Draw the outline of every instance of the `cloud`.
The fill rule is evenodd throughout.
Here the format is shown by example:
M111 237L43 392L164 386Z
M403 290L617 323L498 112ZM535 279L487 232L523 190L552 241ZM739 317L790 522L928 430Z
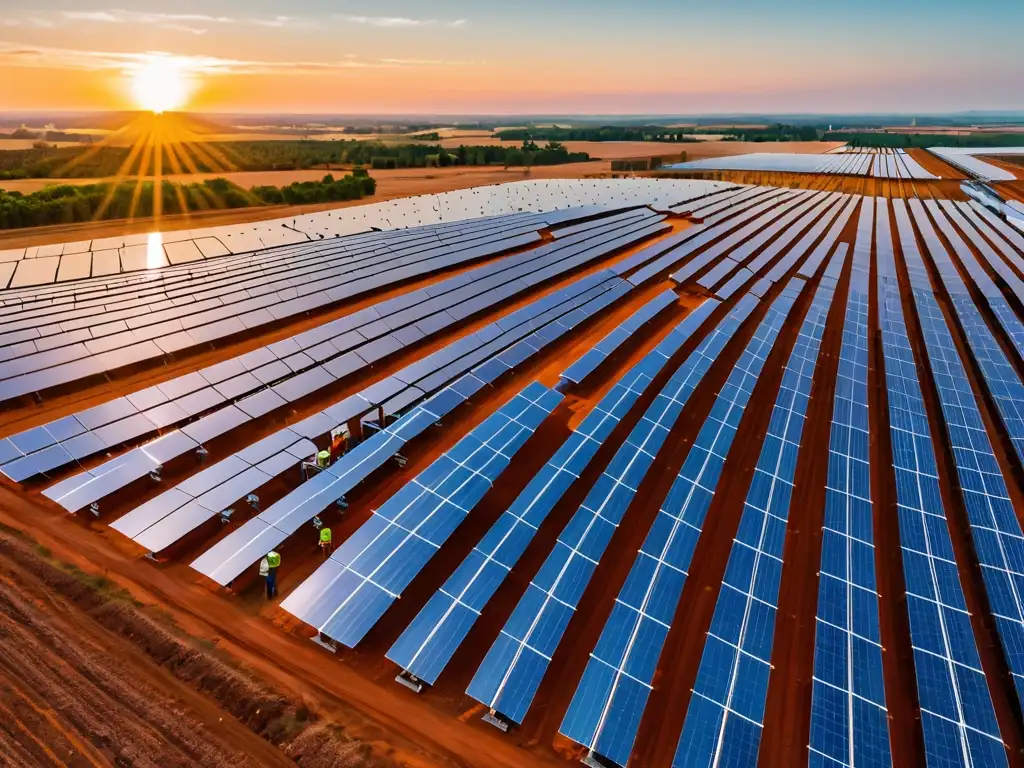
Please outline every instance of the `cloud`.
M75 21L80 21L106 23L119 23L124 20L113 13L105 11L62 11L61 16L65 19Z
M271 61L231 59L212 56L177 56L159 51L139 53L89 51L28 45L0 41L0 65L40 68L103 71L131 71L159 57L172 58L178 69L188 73L212 75L234 75L243 76L291 74L320 74L359 69L395 69L414 66L452 67L467 65L471 62L431 60L388 59L384 58L361 60L347 53L342 60L326 61Z
M199 14L156 13L131 11L119 9L90 11L61 11L61 16L69 20L105 23L148 23L152 24L199 23L233 23L234 19L228 17Z
M335 15L333 19L344 22L386 28L408 28L442 26L452 28L465 26L468 22L465 18L453 21L443 21L436 19L419 19L402 17L369 16L357 15Z
M12 18L3 20L3 25L9 27L22 27L42 29L49 29L57 26L54 22L44 18L38 17L29 17L24 19L14 19Z
M61 11L51 18L36 16L20 19L11 18L3 21L3 26L49 28L72 23L88 23L116 25L144 24L156 26L165 30L197 35L205 34L210 26L232 24L241 24L274 29L315 27L329 20L382 28L404 28L437 27L456 29L466 26L469 22L465 18L448 21L436 19L422 19L402 17L354 15L335 15L325 19L303 18L281 15L270 17L256 17L240 18L198 13L175 13L134 11L118 8L89 10Z
M160 25L162 29L196 35L204 35L208 33L209 29L189 26L184 24L170 23Z

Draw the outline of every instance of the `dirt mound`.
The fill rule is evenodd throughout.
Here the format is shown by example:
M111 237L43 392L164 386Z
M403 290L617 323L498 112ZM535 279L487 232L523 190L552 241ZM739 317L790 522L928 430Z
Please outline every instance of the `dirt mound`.
M390 764L374 757L370 746L346 736L339 728L319 722L319 717L301 702L290 701L176 630L143 613L138 605L103 577L92 576L50 560L48 551L0 533L0 697L0 765L233 766L326 766L382 768Z

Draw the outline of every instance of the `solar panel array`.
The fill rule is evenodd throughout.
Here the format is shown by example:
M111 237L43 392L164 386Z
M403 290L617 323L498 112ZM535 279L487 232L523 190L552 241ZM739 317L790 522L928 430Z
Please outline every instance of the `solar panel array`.
M124 347L164 352L161 337L139 329L174 325L180 350L293 317L357 293L395 291L386 300L206 368L190 371L0 440L0 470L13 481L31 483L60 472L45 494L70 512L101 505L107 515L136 493L156 494L110 524L154 554L188 551L194 569L218 584L247 589L255 562L342 511L359 516L337 548L281 605L310 629L362 655L378 651L378 640L407 682L441 685L473 671L467 693L499 719L560 721L560 733L582 746L591 762L633 764L643 721L657 724L660 754L675 746L673 765L756 765L769 713L769 690L796 692L810 740L785 754L821 767L892 765L887 700L896 654L882 654L881 598L899 602L909 621L923 760L929 766L1006 764L1007 693L1024 703L1024 531L1012 502L1024 463L1024 236L978 203L930 200L907 203L810 190L635 179L635 183L543 182L431 197L437 207L383 203L377 212L301 218L291 231L303 239L192 261L185 244L164 253L189 263L0 294L0 387L41 372L63 370L69 385L97 368L62 367L95 357L117 365ZM795 681L790 669L771 674L788 526L822 541L816 589L813 678ZM832 304L844 300L823 509L790 509L797 469L819 460L800 448ZM736 528L717 530L703 547L724 578L696 600L715 599L710 625L690 626L692 607L683 592L736 437L760 449ZM825 172L900 179L931 175L903 150L845 151L790 161ZM375 510L355 491L390 475L460 414L484 411L485 419L439 456L435 453ZM647 530L627 532L683 418L698 416L697 436ZM763 435L743 416L779 335L806 306ZM894 477L900 558L876 548L872 477ZM663 692L688 707L675 713L651 713L653 689L679 682L666 648L698 640L703 653L692 659L693 691ZM352 448L296 484L299 463L309 462L341 426L352 428ZM539 426L565 437L552 445L534 438L530 450L540 468L531 478L506 470ZM869 374L874 286L884 369ZM501 405L482 405L518 374L536 380ZM404 595L415 618L389 636L388 610ZM538 696L546 676L573 698L563 712ZM601 339L586 324L612 308L626 318ZM228 514L253 493L268 499L254 516ZM879 595L879 580L902 574L907 594ZM501 509L485 501L498 478L514 500ZM869 387L885 382L886 408L868 410ZM634 354L639 360L614 382L601 377ZM1007 681L986 678L982 661L1007 669ZM892 474L871 455L892 444ZM437 573L440 588L426 594L412 587ZM599 637L593 620L573 619L593 607L604 621ZM622 540L646 535L639 552L623 552ZM84 346L87 356L64 361L61 350ZM968 582L967 567L980 564L980 586ZM462 661L484 657L476 668L452 674ZM358 232L378 218L389 232ZM983 615L973 618L967 601L980 597ZM993 627L993 647L974 628ZM665 219L679 213L692 219L682 227ZM850 263L851 217L859 211ZM457 272L427 283L438 268ZM566 679L566 669L583 668L582 678Z
M375 305L262 348L20 434L0 442L0 470L18 482L149 433L206 414L229 403L235 403L252 419L363 369L385 357L548 280L658 231L660 217L652 215L624 226L593 221L588 229L549 245L489 264Z
M678 180L628 179L554 179L506 183L392 200L255 223L170 232L121 236L25 248L0 250L0 289L10 288L0 303L47 291L74 290L86 277L113 279L146 277L146 270L177 265L201 268L207 262L219 262L224 256L250 253L272 248L428 225L434 226L523 212L552 212L580 206L621 208L646 204L664 211L688 198L730 188L730 184Z
M646 473L689 398L717 356L758 304L757 296L745 295L676 371L626 439L564 530L481 664L466 693L514 722L521 722L531 704L551 658L590 579Z
M880 200L878 233L880 316L883 338L904 575L927 765L1006 765L1006 758L975 640L947 523L930 427L904 318L892 251L892 240L887 208ZM954 437L954 454L966 450L976 470L975 445L983 452L987 442L979 413L969 405L973 397L941 312L933 297L905 207L896 205L896 219L912 291L927 350L945 412L956 420L949 423L950 434L968 438L966 447ZM969 472L960 475L970 481Z
M281 607L331 639L351 647L358 643L477 505L511 461L513 456L560 402L563 395L533 382L447 451L385 503L310 576L282 602Z
M705 159L668 165L664 169L678 171L744 171L798 173L855 176L900 179L938 179L903 150L882 149L875 151L861 152L852 148L842 153L809 154L775 153L754 153Z
M995 403L997 412L1019 459L1024 461L1024 385L975 304L969 290L947 251L937 236L920 201L911 200L909 207L944 287L948 293L957 317L964 331L967 343L979 367L983 379ZM1005 299L990 281L983 280L979 286L990 306L1002 308L995 312L996 319L1011 338L1024 337L1024 325L1006 304ZM962 263L976 267L973 257L957 237L950 241ZM981 277L980 269L976 268L969 271L977 284ZM928 208L937 221L941 222L941 215L933 205Z
M687 577L693 556L727 456L747 404L765 362L805 282L796 276L773 302L727 379L668 493L637 556L587 664L586 669L560 728L561 733L620 765L626 766L660 656ZM695 696L711 694L699 676ZM694 764L691 757L685 757L686 764Z
M577 384L583 381L614 352L664 309L677 303L678 297L672 290L665 290L647 302L600 341L575 361L562 372L561 378Z
M870 434L868 404L868 319L874 201L867 198L862 204L851 268L837 378L830 440L816 622L809 753L813 765L888 765L891 761L883 678L870 477Z
M975 148L961 147L931 147L928 151L972 177L986 181L1014 181L1017 177L1011 172L983 160L978 156L987 155L1019 155L1024 154L1024 147Z
M845 247L836 251L817 289L783 373L783 378L747 496L702 656L696 682L674 760L677 766L752 764L756 763L771 665L771 653L787 524L799 450L819 348L835 289L846 258Z
M529 483L442 587L438 590L388 652L388 657L420 680L433 684L459 646L480 613L532 540L537 530L567 490L578 478L618 424L672 357L700 326L718 303L709 299L688 315L660 343L618 380Z

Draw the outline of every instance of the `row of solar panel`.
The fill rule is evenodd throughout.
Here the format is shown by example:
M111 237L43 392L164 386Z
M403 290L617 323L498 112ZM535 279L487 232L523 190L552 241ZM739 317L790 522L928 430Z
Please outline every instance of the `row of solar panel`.
M204 266L232 254L245 254L281 246L369 235L425 225L442 226L482 217L528 211L561 213L569 206L622 208L646 205L664 211L682 199L713 194L732 185L719 182L616 179L580 181L564 180L522 182L420 196L253 224L125 236L0 251L0 288L10 288L0 306L18 300L23 293L34 296L46 289L61 290L87 283L93 277L109 276L134 270L133 278L170 265Z
M71 312L108 305L115 309L131 308L133 299L145 301L172 296L179 299L190 294L190 287L201 292L220 286L225 276L233 275L242 278L270 269L272 275L281 265L339 254L387 253L389 249L402 250L414 245L429 248L461 235L533 225L540 226L548 224L548 215L522 213L499 217L490 217L395 232L375 232L327 241L320 240L260 249L239 255L226 255L203 262L81 280L68 284L45 285L6 291L0 296L0 315L9 321L18 309L26 316L41 315L45 307Z
M570 365L560 374L560 378L578 385L584 380L614 352L664 309L677 303L678 297L673 291L666 289L638 309L612 331Z
M542 316L553 311L544 308L544 300L534 303L533 308L517 311L521 323L532 323L531 329L541 320L548 320L547 325L516 344L473 369L474 375L481 376L487 381L491 381L506 370L516 366L552 341L558 338L577 324L627 292L633 286L619 278L611 278L608 289L577 307L566 308L565 317L571 318L568 324L562 324L554 315L547 319ZM268 523L267 519L276 513L272 507L222 541L195 562L193 566L212 578L222 581L234 579L246 565L234 554L235 540L245 542L249 534L247 526L253 530L266 526L275 527L273 523ZM275 534L263 533L266 537L278 538L277 544L284 540L291 531L279 531ZM291 507L292 502L287 497L278 503L285 511ZM227 562L232 564L226 569Z
M785 252L772 266L759 289L763 295L771 285L781 279L806 255L812 244L816 242L840 210L844 201L848 199L847 195L829 194L817 199L817 205L802 215L799 220L776 224L766 229L772 236L782 229L782 234L765 247L767 240L762 234L753 238L735 251L729 254L729 258L742 265L738 270L733 266L726 271L717 267L707 272L697 283L710 290L717 284L722 283L714 294L723 300L730 297L744 286L781 254ZM835 240L842 230L837 227L832 229L826 240ZM789 247L801 233L806 233L796 244ZM749 259L756 252L756 257Z
M32 349L18 350L18 356L0 364L0 398L7 399L61 385L236 334L391 285L396 282L538 241L538 235L532 233L495 241L458 252L445 251L412 265L395 267L387 264L374 273L348 280L345 276L332 279L340 285L330 287L319 285L325 281L304 284L305 288L317 287L317 291L297 297L299 288L291 287L250 299L244 289L231 296L198 302L169 299L140 308L143 316L106 322L109 316L97 315L95 321L115 331L91 342L83 337L92 333L89 328L75 329L55 338L64 345L36 352L36 342L24 342L16 347L31 345Z
M666 166L667 170L686 171L745 171L824 174L865 176L869 174L872 162L872 156L855 154L835 155L796 154L788 153L755 153L743 155L722 157L679 163Z
M970 755L969 764L1006 765L1006 759L966 605L942 499L931 430L904 317L894 256L888 206L879 200L877 240L880 313L899 519L900 540L925 752L929 767ZM932 370L954 387L938 387L955 455L964 449L960 436L967 438L968 457L982 456L987 443L983 425L942 313L926 285L928 280L905 206L896 205L896 219L905 260L911 279L911 290ZM1001 478L993 455L994 477Z
M874 219L874 199L865 199L861 208L853 254L832 412L816 618L809 749L814 761L836 765L891 764L883 679L875 566L870 473L868 394L868 320L871 253Z
M714 402L650 528L593 651L559 731L621 766L627 763L654 678L654 674L684 587L690 565L731 444L762 368L805 281L794 277L767 311ZM748 670L745 684L752 699L762 680L766 689L767 675L751 674L757 670ZM706 688L706 678L698 677L694 696L711 697L716 694ZM760 585L765 601L773 580Z
M777 218L803 202L810 193L802 191L784 193L780 196L772 196L758 199L756 203L739 215L728 219L717 227L713 227L705 230L687 242L682 249L688 254L720 237L724 232L728 232L727 236L719 240L696 256L685 263L682 268L671 275L671 279L681 285L703 269L715 263L724 255L732 251L748 238L756 236L761 230ZM746 225L740 227L736 226L742 223Z
M742 264L747 266L748 274L759 272L761 267L778 255L784 247L793 242L801 232L815 221L833 198L833 193L815 193L803 197L798 204L789 208L785 213L761 228L751 237L730 250L697 280L698 285L707 290L724 281ZM755 252L758 257L750 261Z
M245 397L270 385L278 397L262 394L256 404L262 411L291 401L461 320L549 277L553 267L560 272L607 253L632 231L610 240L616 245L601 247L610 236L582 251L577 240L567 240L555 247L485 266L381 303L268 346L16 435L0 442L0 470L17 482L183 421L235 400L247 412Z
M611 538L650 465L689 398L720 351L758 304L757 296L745 295L677 370L630 433L557 540L554 550L548 556L478 669L466 692L471 696L515 722L521 722L531 704L551 658Z
M817 359L828 313L845 260L846 248L838 248L820 282L783 372L783 377L747 495L708 634L673 765L682 766L755 764L757 759L764 716L785 538L797 460Z
M501 348L503 341L485 335L491 342L480 344L473 350L468 339L461 340L353 397L293 427L298 433L308 436L324 433L366 409L368 402L377 402L390 395L405 382L417 381L414 371L433 371L428 378L435 379L431 387L438 383L436 377L464 371L479 359ZM206 506L189 502L190 493L170 493L149 502L114 524L145 545L157 551L169 545L215 513ZM621 295L627 284L620 281L595 302L590 300L593 291L583 291L589 284L602 282L606 277L601 272L576 282L580 290L575 300L560 291L543 298L510 316L505 326L514 322L527 321L531 326L520 325L519 336L526 335L535 326L566 311L552 305L563 299L572 299L575 317L568 321L562 316L559 334L587 316L579 308L582 303L592 312ZM247 478L226 477L217 464L203 472L217 478L218 483L231 486L233 493L250 492L259 487L264 479L261 474L247 470L245 461L236 455L231 463L234 472ZM388 403L409 395L422 396L421 388L409 386L401 393L393 396ZM496 361L485 367L499 366L493 373L499 375L505 365L514 365L518 358L503 362ZM197 487L205 489L207 482L197 475ZM515 355L533 354L530 347ZM499 335L505 337L516 332L514 328ZM504 323L500 321L494 325L496 334ZM485 334L486 328L473 335ZM599 284L593 290L603 290ZM419 382L426 389L431 388Z
M94 340L82 339L93 331L76 325L92 321L70 321L76 327L60 337L73 343L0 363L14 379L0 385L0 396L11 386L10 396L63 383L234 333L334 302L408 278L536 242L538 224L516 230L522 234L496 235L471 247L459 243L423 252L414 247L399 261L366 266L367 275L348 274L332 278L332 285L290 272L286 276L292 296L283 296L280 291L249 299L244 294L253 292L236 281L230 281L225 289L230 295L193 301L179 298L160 298L166 308L151 303L119 312L110 312L108 307L98 321L109 335ZM259 291L270 291L272 286L264 279L253 279ZM33 353L36 342L26 341L9 349L30 346L25 352ZM121 319L122 315L140 312L141 316ZM170 317L168 313L188 316L185 320ZM572 240L586 239L588 233L581 233ZM249 306L254 300L269 306ZM369 261L379 261L381 257L371 254ZM171 341L171 347L161 341L160 336Z
M309 577L282 602L281 607L331 639L350 647L355 646L378 620L477 505L539 425L563 399L563 395L533 382L478 426L391 497Z
M433 684L465 638L476 618L531 542L537 530L568 489L582 474L611 433L666 365L719 304L709 299L694 310L632 368L618 380L529 483L439 590L434 595L388 652L388 657L417 678Z
M596 273L525 307L515 324L502 320L454 342L371 386L278 433L313 438L325 435L373 408L388 406L388 415L395 415L422 397L473 368L484 359L494 359L475 368L476 379L490 382L513 366L518 358L509 360L509 347L534 335L536 323L557 322L561 316L565 330L622 295L625 284L612 285L609 273ZM204 487L209 483L203 476L208 475L219 484L231 482L238 499L263 485L262 475L247 471L242 451L210 467L122 517L113 526L152 551L159 551L169 546L217 512L207 507L206 515L189 502L193 481ZM539 336L523 350L527 356L541 347ZM400 396L407 399L401 409L390 407ZM247 473L246 481L234 477ZM367 417L377 419L376 410ZM501 323L509 330L501 331Z
M232 269L207 275L181 276L179 287L154 286L140 297L138 287L129 285L87 301L48 302L36 308L27 308L4 323L3 342L19 346L6 349L9 357L31 357L15 367L11 359L0 365L3 378L44 367L32 364L31 354L79 342L92 355L115 348L132 331L140 340L165 336L172 325L179 331L191 329L230 317L238 316L253 328L270 315L257 313L274 298L286 308L290 302L386 271L395 273L397 279L422 273L440 258L462 253L456 263L490 253L496 244L508 240L515 248L517 243L535 241L542 221L529 221L524 224L503 225L495 222L486 230L443 240L432 234L408 243L366 245L363 250L350 250L342 245L323 245L297 262L288 259L271 270L261 267L247 274L245 270ZM60 311L60 322L53 322L54 311Z

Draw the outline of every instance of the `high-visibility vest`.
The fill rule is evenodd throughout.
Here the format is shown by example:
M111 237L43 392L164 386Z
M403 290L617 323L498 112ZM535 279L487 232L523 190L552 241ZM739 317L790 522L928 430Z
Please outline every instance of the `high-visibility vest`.
M276 551L272 551L267 554L267 560L270 568L274 568L279 567L281 560L280 555Z
M319 536L321 544L330 543L332 536L331 531L328 527L324 527L320 529Z
M326 450L318 452L317 459L317 463L319 467L326 467L329 465L331 456L330 451Z

